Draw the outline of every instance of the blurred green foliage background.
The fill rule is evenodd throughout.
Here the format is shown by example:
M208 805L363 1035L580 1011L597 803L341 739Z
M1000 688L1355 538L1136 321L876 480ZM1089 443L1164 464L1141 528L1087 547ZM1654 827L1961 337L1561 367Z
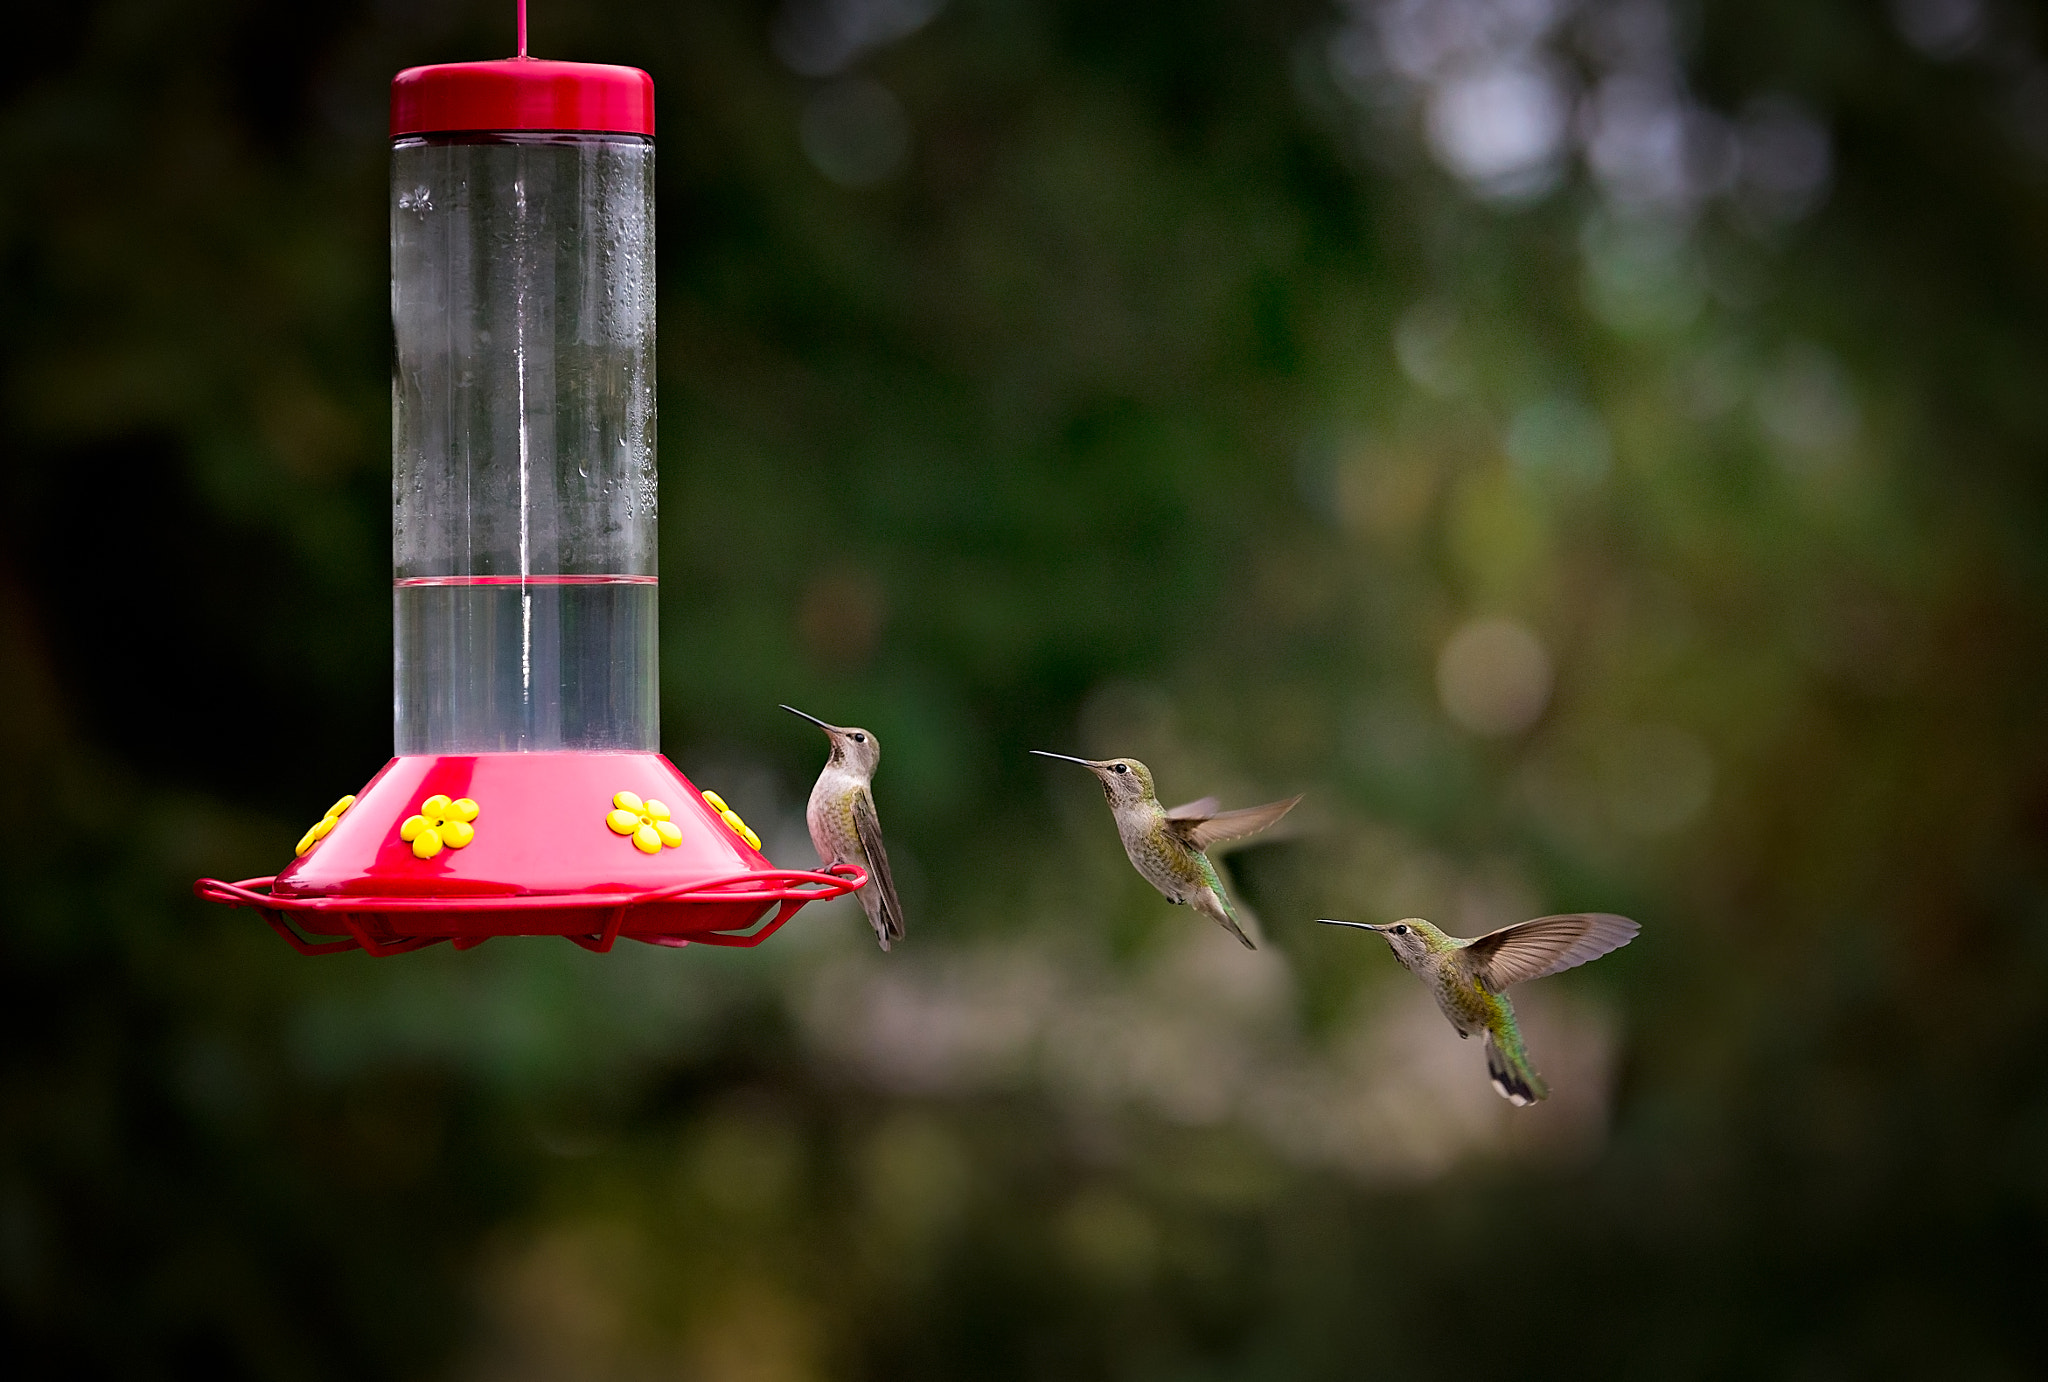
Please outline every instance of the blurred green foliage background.
M14 13L0 116L0 1354L15 1377L539 1379L1629 1377L2039 1376L2048 1214L2048 13L2018 0L1202 0L536 4L536 53L644 65L660 92L664 747L758 826L779 862L810 861L799 812L823 742L775 703L874 728L887 750L877 788L912 932L885 958L849 903L814 909L754 954L500 941L472 953L302 960L252 917L194 902L191 879L273 873L303 827L389 753L385 90L400 66L507 52L509 4L85 0ZM1521 1000L1552 1103L1512 1111L1381 945L1312 918L1427 915L1459 933L1578 907L1638 916L1638 943ZM1125 866L1094 786L1027 748L1144 756L1172 799L1310 794L1294 828L1232 860L1267 940L1256 957L1150 892Z

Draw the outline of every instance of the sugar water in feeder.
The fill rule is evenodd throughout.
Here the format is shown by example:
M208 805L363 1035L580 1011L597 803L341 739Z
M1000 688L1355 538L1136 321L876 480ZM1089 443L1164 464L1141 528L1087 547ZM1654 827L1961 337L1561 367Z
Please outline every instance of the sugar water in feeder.
M641 132L559 131L400 135L392 151L395 719L399 754L657 748L653 147ZM645 77L628 68L562 74L629 100ZM415 106L422 86L499 76L484 63L454 76L433 68L399 78ZM506 117L490 110L400 116L400 123Z
M498 934L555 934L604 950L621 935L657 943L757 944L807 901L863 886L861 869L778 870L759 853L760 839L716 793L699 792L659 752L653 88L647 73L628 67L535 60L525 55L523 3L519 57L408 69L392 85L394 758L358 796L342 797L300 840L296 858L276 877L197 884L201 897L260 910L279 932L308 954L359 948L383 955L449 938L462 948Z

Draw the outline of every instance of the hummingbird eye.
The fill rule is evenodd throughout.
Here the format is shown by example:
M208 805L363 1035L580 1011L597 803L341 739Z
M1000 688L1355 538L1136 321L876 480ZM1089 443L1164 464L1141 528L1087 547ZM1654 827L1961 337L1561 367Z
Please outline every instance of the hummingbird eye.
M1119 762L1113 765L1113 771L1120 774L1123 774L1129 771L1128 767L1125 763Z
M1393 933L1397 935L1406 935L1409 929L1404 925L1396 925L1393 929Z
M854 742L865 743L868 737L863 733L856 732L850 736Z

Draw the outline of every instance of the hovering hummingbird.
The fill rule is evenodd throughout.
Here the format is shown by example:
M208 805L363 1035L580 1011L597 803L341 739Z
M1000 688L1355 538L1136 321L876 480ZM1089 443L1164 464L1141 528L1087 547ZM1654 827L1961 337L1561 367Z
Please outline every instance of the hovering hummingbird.
M1257 947L1240 927L1215 867L1204 853L1212 845L1256 834L1278 821L1303 798L1299 796L1265 805L1218 813L1218 798L1208 797L1168 810L1159 806L1150 769L1135 759L1088 760L1061 754L1033 750L1034 755L1082 764L1099 778L1129 859L1141 876L1174 904L1187 904L1218 922L1250 950Z
M822 866L848 861L866 869L870 882L857 894L883 952L905 935L902 909L893 881L872 793L872 778L879 761L879 743L871 733L860 728L834 726L785 704L783 709L822 728L830 743L830 755L809 799L805 818Z
M1441 1010L1463 1039L1483 1030L1490 1078L1498 1092L1518 1107L1546 1098L1548 1088L1531 1063L1505 989L1510 985L1571 969L1628 944L1641 929L1635 921L1614 914L1582 913L1541 917L1470 939L1450 936L1426 920L1412 918L1388 925L1322 918L1324 923L1381 933L1403 965L1429 985Z

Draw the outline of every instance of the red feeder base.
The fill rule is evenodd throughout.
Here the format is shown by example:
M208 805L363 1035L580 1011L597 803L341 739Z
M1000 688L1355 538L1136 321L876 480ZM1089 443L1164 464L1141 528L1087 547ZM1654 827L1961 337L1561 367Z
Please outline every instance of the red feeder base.
M620 936L655 944L757 945L807 902L851 892L867 884L866 872L852 864L816 871L778 869L737 834L677 769L659 754L562 752L397 757L385 766L323 836L277 876L231 883L202 878L194 891L207 900L257 909L301 953L321 954L360 948L378 956L450 940L461 950L502 935L558 935L592 950L608 951ZM406 824L434 797L473 801L477 809L466 845L452 846L462 830L444 829L448 842L423 859ZM650 853L606 823L620 792L662 803L672 813L666 840Z

